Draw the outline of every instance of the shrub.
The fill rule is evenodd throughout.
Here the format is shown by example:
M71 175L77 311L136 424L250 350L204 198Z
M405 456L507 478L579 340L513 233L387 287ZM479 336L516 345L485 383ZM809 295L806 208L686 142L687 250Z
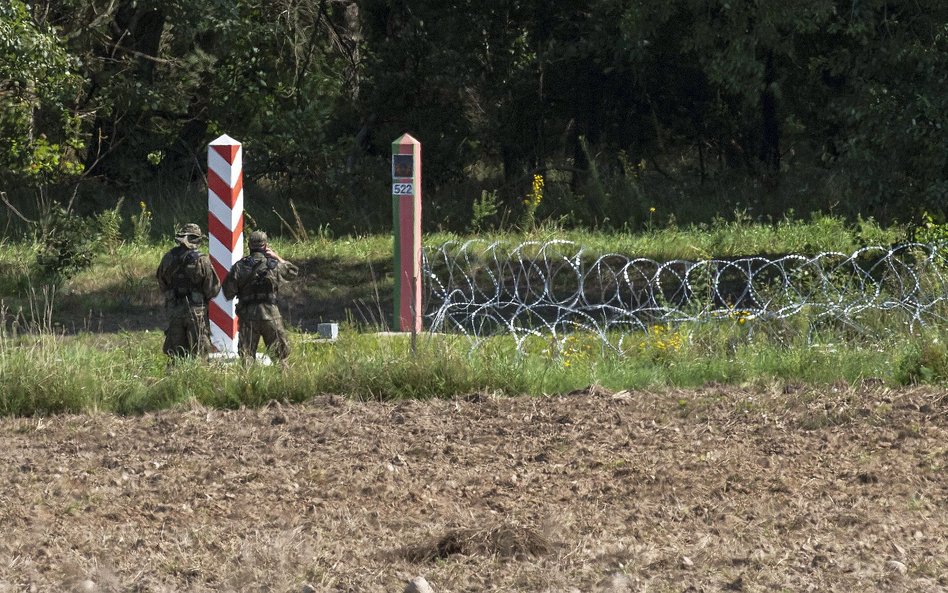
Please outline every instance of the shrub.
M904 384L948 382L948 346L943 335L929 335L922 335L916 348L904 355L898 365L896 372L896 379Z
M146 202L142 201L139 204L140 210L139 215L130 217L133 229L132 236L132 242L137 245L144 245L148 243L151 231L152 223L152 212L147 207Z
M499 210L499 198L496 190L490 191L482 190L480 199L475 199L473 206L472 215L470 223L470 231L474 233L478 233L492 228L492 222Z
M95 252L100 243L100 234L95 220L78 216L55 201L40 222L40 248L36 257L36 265L43 276L54 279L65 279L92 265Z
M105 210L96 215L95 220L95 225L98 231L100 246L110 254L114 254L123 242L121 229L122 225L122 220L121 209L123 200L121 197L117 202L114 208Z

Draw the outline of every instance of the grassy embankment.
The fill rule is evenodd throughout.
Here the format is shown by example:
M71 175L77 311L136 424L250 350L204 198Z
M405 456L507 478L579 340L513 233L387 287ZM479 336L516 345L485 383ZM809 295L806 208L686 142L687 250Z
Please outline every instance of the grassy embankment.
M512 339L500 336L473 348L462 336L421 336L416 354L411 353L407 338L376 336L390 308L390 237L374 236L358 238L318 239L305 242L274 241L282 255L301 264L305 275L288 296L293 352L288 370L282 372L272 367L187 363L168 368L161 353L160 306L151 274L167 244L124 244L96 257L94 265L52 289L30 272L35 245L7 244L0 254L0 294L5 321L0 338L0 414L43 414L63 411L108 410L132 413L194 400L212 406L257 405L271 400L302 401L318 393L341 393L363 398L440 397L483 391L541 394L565 392L594 383L613 389L700 385L709 382L740 384L824 383L880 380L890 383L948 380L948 359L944 329L934 328L911 334L903 327L893 327L883 314L866 321L872 333L854 333L828 325L815 328L802 316L777 324L736 319L706 324L689 324L633 337L627 342L635 353L621 357L602 350L597 339L577 334L560 345L539 338L527 344L525 355L517 352ZM807 222L787 221L773 225L754 224L740 218L703 227L656 229L636 235L546 229L526 236L495 235L478 238L511 242L555 238L573 240L592 253L621 253L660 259L824 251L850 252L865 244L892 244L905 235L902 229L883 229L873 224L848 225L836 218L820 217ZM319 321L343 321L341 340L333 344L317 343L307 331ZM441 234L425 238L428 245L467 238Z

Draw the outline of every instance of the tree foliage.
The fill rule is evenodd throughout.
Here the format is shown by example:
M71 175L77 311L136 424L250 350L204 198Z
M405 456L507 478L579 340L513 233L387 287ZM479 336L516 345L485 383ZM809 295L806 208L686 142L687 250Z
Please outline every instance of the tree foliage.
M76 154L83 148L81 115L73 109L76 95L81 91L84 82L78 72L78 61L67 50L55 31L32 20L27 5L20 0L10 0L0 7L0 137L0 173L6 172L36 180L49 180L61 175L78 174L82 169Z
M10 185L96 178L120 185L159 178L200 179L206 143L224 131L245 143L248 175L303 187L335 187L368 157L385 157L392 139L409 130L424 143L426 180L435 188L469 179L475 170L504 187L528 188L534 172L558 171L567 176L590 221L608 214L592 187L604 176L629 177L647 168L677 182L687 178L702 183L724 175L762 180L764 188L778 187L796 172L828 172L847 180L853 210L888 217L943 210L948 202L948 5L941 0L755 0L565 0L553 3L536 0L54 0L8 0L0 10L0 178Z

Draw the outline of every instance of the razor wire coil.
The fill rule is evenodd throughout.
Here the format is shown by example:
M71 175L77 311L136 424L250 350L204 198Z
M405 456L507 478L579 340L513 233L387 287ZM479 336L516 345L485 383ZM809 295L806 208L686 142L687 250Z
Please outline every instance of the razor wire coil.
M891 323L907 323L909 330L948 320L948 245L911 243L891 247L867 246L850 253L824 252L813 255L789 254L777 257L756 256L664 261L615 253L593 255L575 242L559 240L513 244L473 240L448 243L427 250L422 256L426 283L425 314L430 332L457 332L476 340L504 333L512 335L520 349L529 336L550 337L555 340L579 331L598 335L605 343L620 351L623 336L662 325L730 319L773 321L806 314L814 321L834 321L853 328L862 328L861 319L873 311L886 315Z

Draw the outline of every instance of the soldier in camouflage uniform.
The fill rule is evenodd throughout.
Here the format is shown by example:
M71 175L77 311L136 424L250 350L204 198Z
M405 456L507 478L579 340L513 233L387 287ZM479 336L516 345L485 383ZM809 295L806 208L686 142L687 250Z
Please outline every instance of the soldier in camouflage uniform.
M298 268L293 264L282 259L279 255L269 248L267 235L261 231L254 231L249 238L250 254L233 265L223 283L223 292L226 299L239 298L236 308L239 326L239 337L238 350L244 361L254 361L260 337L275 358L284 363L290 351L285 330L277 303L277 294L281 285L298 276Z
M168 321L163 350L170 357L205 355L210 351L209 326L207 315L207 303L221 290L221 283L211 264L209 257L198 250L204 236L197 224L190 223L182 226L174 236L178 245L166 253L161 261L156 274L160 288L164 296Z

